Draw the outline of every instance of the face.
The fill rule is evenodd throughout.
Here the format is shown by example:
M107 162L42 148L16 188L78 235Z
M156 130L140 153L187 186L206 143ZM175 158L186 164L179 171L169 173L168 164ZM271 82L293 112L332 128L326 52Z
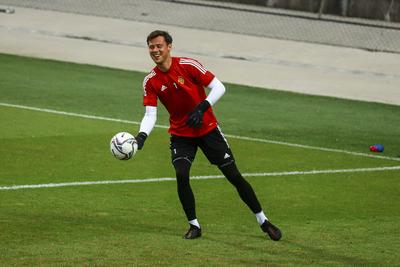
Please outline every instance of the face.
M148 45L149 53L152 59L156 64L160 66L168 63L170 59L170 51L172 46L171 44L167 44L163 36L158 36L158 37L151 39L148 43Z

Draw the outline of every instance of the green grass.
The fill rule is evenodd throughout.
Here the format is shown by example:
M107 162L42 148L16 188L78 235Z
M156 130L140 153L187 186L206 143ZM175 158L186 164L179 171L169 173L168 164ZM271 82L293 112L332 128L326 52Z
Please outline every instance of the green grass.
M368 144L383 143L386 147L385 155L400 157L400 108L396 106L306 95L227 84L227 92L215 110L225 133L255 137L363 152L368 151ZM8 55L0 55L1 73L0 86L1 90L0 101L2 102L88 114L139 121L143 118L142 93L142 81L145 75L144 73L126 71L96 67L85 65L67 64L54 61L24 58ZM157 124L168 125L168 118L164 109L160 108Z
M400 247L398 222L400 218L399 170L388 171L248 177L269 217L282 228L285 237L279 242L270 241L262 235L254 217L240 200L231 185L225 179L193 180L192 185L195 192L199 218L204 234L200 240L186 241L181 238L187 226L176 192L176 185L174 181L128 184L118 184L11 190L0 190L0 266L136 266L393 266L398 265ZM108 147L111 136L119 131L137 132L137 125L108 121L88 119L15 108L0 106L0 186L87 181L142 179L175 176L170 164L169 139L165 129L155 128L143 149L131 161L118 161L111 156ZM369 144L380 142L386 145L384 156L399 157L400 145L400 107L387 105L310 96L228 84L226 94L215 108L224 133L368 153ZM141 73L6 55L0 55L0 102L122 119L140 121L143 113L141 102L141 81L146 74ZM251 173L366 168L400 165L396 160L374 158L231 138L229 142L242 172ZM192 175L219 175L218 171L199 152L192 169ZM167 115L162 108L157 123L167 125Z

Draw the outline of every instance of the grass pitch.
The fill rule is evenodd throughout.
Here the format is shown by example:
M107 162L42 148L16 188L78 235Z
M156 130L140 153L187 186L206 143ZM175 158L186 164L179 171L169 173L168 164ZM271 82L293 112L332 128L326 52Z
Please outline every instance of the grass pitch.
M178 200L174 181L72 186L49 188L3 189L13 185L132 180L142 180L174 176L170 160L168 135L165 128L155 128L142 151L131 161L119 161L111 157L108 147L111 136L120 131L138 132L135 124L51 113L52 110L134 121L140 121L143 115L141 83L145 74L90 66L4 55L0 55L0 103L47 109L40 111L0 105L0 154L0 266L39 265L154 266L392 266L398 264L400 247L398 222L400 218L399 169L384 170L385 167L399 166L400 107L395 106L302 95L235 85L227 85L227 93L216 106L216 113L226 134L370 154L367 147L374 143L383 143L386 149L381 158L293 146L285 144L229 138L238 165L254 188L268 216L282 229L284 236L280 242L273 242L263 236L253 216L240 200L232 186L225 179L191 180L197 203L199 220L204 230L203 238L193 241L182 240L187 225ZM220 175L199 152L191 175ZM167 113L161 108L157 124L167 125ZM313 170L323 171L318 174L308 174ZM350 170L340 174L336 170Z

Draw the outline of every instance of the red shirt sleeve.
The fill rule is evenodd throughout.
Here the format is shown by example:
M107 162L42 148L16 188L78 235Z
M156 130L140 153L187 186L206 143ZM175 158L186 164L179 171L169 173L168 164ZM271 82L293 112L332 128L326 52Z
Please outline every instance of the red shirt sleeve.
M153 76L151 72L150 74L146 76L143 82L143 105L146 106L157 106L157 95L154 90L150 81L150 78Z
M180 63L181 64L185 66L186 70L188 70L191 75L197 82L203 86L208 86L215 76L215 75L206 69L201 63L194 59L188 58L181 58Z

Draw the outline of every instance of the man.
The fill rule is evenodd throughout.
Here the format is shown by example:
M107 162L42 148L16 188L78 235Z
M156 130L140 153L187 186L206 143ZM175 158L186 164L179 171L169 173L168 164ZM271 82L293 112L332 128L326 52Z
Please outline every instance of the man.
M201 227L197 219L195 207L195 199L189 181L189 172L198 148L201 149L211 164L217 165L226 178L236 187L240 197L255 215L261 229L269 235L272 240L279 240L281 236L281 231L267 219L251 186L242 176L236 166L233 154L217 123L212 108L225 92L225 87L215 76L194 59L171 56L172 38L168 32L156 30L149 34L147 41L150 56L156 65L153 69L145 78L143 83L144 93L143 103L145 107L145 114L140 126L139 132L137 136L138 148L142 149L145 141L156 123L157 109L157 100L161 101L169 113L170 117L171 151L172 163L176 172L178 196L189 223L189 229L184 236L185 239L194 239L201 236ZM211 90L207 97L204 89L205 85Z

